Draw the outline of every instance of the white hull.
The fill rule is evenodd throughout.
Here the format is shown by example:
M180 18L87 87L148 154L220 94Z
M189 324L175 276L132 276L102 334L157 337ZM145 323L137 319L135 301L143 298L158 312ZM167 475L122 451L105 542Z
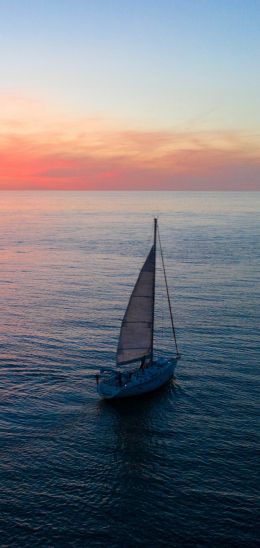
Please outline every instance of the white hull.
M177 358L166 359L162 358L155 361L153 365L142 370L140 368L131 372L121 373L120 382L117 375L113 372L108 375L104 374L100 374L97 390L100 396L105 399L115 399L135 396L145 394L157 389L170 380L173 375L177 362Z

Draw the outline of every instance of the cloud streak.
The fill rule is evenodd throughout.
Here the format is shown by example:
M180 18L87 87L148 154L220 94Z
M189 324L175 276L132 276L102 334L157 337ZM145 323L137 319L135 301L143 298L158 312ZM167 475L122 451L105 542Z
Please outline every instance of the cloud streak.
M255 190L259 189L260 175L259 137L241 132L223 131L146 131L130 128L122 128L108 120L97 117L79 120L71 119L44 107L37 101L21 100L13 101L11 97L2 98L2 106L0 138L0 189L48 189L81 190L147 190L151 189L180 190Z

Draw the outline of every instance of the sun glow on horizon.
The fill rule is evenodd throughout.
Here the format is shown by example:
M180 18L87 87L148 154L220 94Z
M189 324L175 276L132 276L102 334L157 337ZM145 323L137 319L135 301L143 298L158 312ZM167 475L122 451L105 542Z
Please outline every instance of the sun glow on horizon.
M257 136L237 131L213 131L198 129L194 131L144 130L121 124L99 116L80 119L76 119L47 106L39 101L17 96L1 96L0 100L2 111L2 124L0 132L0 160L1 164L0 189L63 189L86 190L173 189L238 189L242 186L252 190L256 190L260 175L259 148Z

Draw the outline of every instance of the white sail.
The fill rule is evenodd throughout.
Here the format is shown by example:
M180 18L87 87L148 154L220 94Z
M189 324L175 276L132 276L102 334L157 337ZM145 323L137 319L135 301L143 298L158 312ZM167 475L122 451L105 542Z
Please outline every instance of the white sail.
M155 265L155 249L153 245L141 270L131 296L122 322L117 352L117 364L121 365L139 360L145 356L150 357L152 350L153 326L154 304Z

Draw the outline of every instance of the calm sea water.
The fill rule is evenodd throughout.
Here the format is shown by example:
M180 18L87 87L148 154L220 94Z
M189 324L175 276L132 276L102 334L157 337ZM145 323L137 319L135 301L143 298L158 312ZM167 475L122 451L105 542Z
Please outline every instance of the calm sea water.
M42 192L0 193L0 225L1 294L0 341L0 407L1 453L0 545L10 547L36 546L106 547L257 546L257 476L258 456L257 407L259 348L257 339L259 259L259 193L100 193ZM176 372L176 380L156 393L142 398L112 404L100 401L97 395L94 375L100 366L113 365L121 319L132 287L152 240L152 220L158 213L173 304L177 335L182 356ZM166 339L161 346L162 355L171 350L172 343Z

